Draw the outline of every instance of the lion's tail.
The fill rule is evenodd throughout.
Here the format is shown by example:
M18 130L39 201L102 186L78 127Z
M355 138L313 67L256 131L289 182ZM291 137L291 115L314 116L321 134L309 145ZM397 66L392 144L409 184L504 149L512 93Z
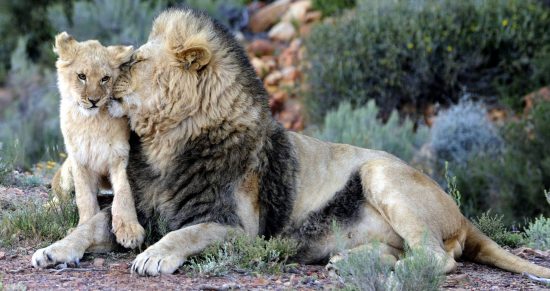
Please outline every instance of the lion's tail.
M510 253L505 250L475 227L472 223L468 221L468 231L465 243L464 254L467 258L475 262L495 266L505 270L517 273L527 273L535 275L539 277L550 278L550 269L533 264Z

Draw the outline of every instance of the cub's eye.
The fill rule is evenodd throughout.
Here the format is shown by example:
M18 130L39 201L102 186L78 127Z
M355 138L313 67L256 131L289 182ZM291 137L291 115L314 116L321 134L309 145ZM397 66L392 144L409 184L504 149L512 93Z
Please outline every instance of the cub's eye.
M110 76L104 76L101 80L102 83L105 83L110 80Z
M78 74L78 78L81 80L85 81L86 79L86 75L84 74Z

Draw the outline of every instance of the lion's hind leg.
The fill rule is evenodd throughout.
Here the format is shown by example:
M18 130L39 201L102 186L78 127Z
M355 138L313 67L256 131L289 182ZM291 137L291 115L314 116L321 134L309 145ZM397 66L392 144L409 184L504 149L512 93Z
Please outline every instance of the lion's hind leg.
M367 194L367 201L381 214L391 227L404 241L413 250L421 248L426 250L429 256L436 258L442 266L442 273L448 273L456 270L456 263L454 259L455 249L448 253L444 244L445 237L458 233L462 226L463 218L453 200L433 181L421 173L399 161L384 159L367 162L361 169L364 187ZM409 256L402 260L415 259Z
M59 205L63 201L67 201L73 197L74 197L74 183L72 174L71 169L71 163L70 158L66 159L61 166L56 172L52 179L51 186L53 194L54 194L51 200L46 205L46 207L53 207Z

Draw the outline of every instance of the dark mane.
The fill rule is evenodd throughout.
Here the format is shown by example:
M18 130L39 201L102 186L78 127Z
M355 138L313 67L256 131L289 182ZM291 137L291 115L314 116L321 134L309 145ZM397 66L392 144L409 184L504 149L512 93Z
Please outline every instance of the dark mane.
M296 157L284 128L271 117L268 105L268 95L250 63L243 48L225 27L203 13L194 11L193 15L202 22L209 21L215 31L214 35L224 46L228 47L227 56L236 59L239 69L235 81L242 85L241 98L252 98L252 107L260 108L260 113L253 126L237 130L230 128L234 125L229 121L208 129L203 129L202 134L182 147L174 147L175 157L166 170L162 168L163 176L148 161L140 139L136 134L132 134L128 174L133 193L136 198L141 223L155 229L159 220L165 222L169 231L204 222L213 222L233 226L243 226L236 212L236 203L234 192L246 174L252 172L259 175L260 233L269 236L277 234L288 221L295 196L295 182L298 165ZM226 134L222 140L213 142L210 133L224 131Z

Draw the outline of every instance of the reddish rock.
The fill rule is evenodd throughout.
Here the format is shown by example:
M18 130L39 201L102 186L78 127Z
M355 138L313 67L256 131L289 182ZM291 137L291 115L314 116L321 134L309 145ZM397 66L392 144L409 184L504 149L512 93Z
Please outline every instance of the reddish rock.
M250 30L255 33L258 33L266 30L278 21L282 15L286 12L290 5L290 0L278 0L260 9L252 15L249 25Z
M279 71L273 71L265 77L264 82L267 86L272 85L277 85L282 78L283 78L283 74Z
M250 43L247 48L248 52L255 56L259 56L268 55L272 54L274 52L275 48L271 42L267 40L263 39L256 39Z
M295 67L291 66L290 66L288 67L287 67L282 70L283 78L285 80L289 81L293 81L293 82L297 80L300 74L300 73Z
M101 258L95 258L93 261L93 266L96 267L103 267L104 263L105 263L105 259Z
M548 86L542 88L523 97L523 98L525 102L524 114L528 114L531 110L534 104L534 103L542 101L550 101L550 86Z
M299 103L295 102L287 102L283 111L278 114L277 118L285 128L295 131L300 131L304 129L304 123L302 115L302 107Z
M292 21L297 21L300 23L304 23L306 20L306 16L312 5L311 0L301 0L295 2L291 4L287 12L283 15L282 20L283 21L291 22Z
M312 12L308 12L305 16L305 21L306 23L317 22L321 20L322 18L322 13L319 11L310 11Z
M298 54L301 46L301 39L294 39L287 48L283 50L278 59L279 61L280 66L285 67L297 65L298 58Z
M278 91L273 94L272 95L272 99L276 101L277 102L281 103L285 103L288 99L288 93L284 91Z
M270 55L265 55L267 56L262 56L261 59L264 62L268 69L268 72L270 72L274 70L278 67L277 60L274 56Z
M273 40L286 42L291 40L296 34L296 30L293 25L289 22L279 22L269 31L268 36Z
M312 28L312 24L304 24L299 27L299 35L302 37L307 37L310 33Z
M257 75L261 78L262 78L269 72L269 68L267 64L260 59L261 58L252 57L250 60L251 64L255 70Z

